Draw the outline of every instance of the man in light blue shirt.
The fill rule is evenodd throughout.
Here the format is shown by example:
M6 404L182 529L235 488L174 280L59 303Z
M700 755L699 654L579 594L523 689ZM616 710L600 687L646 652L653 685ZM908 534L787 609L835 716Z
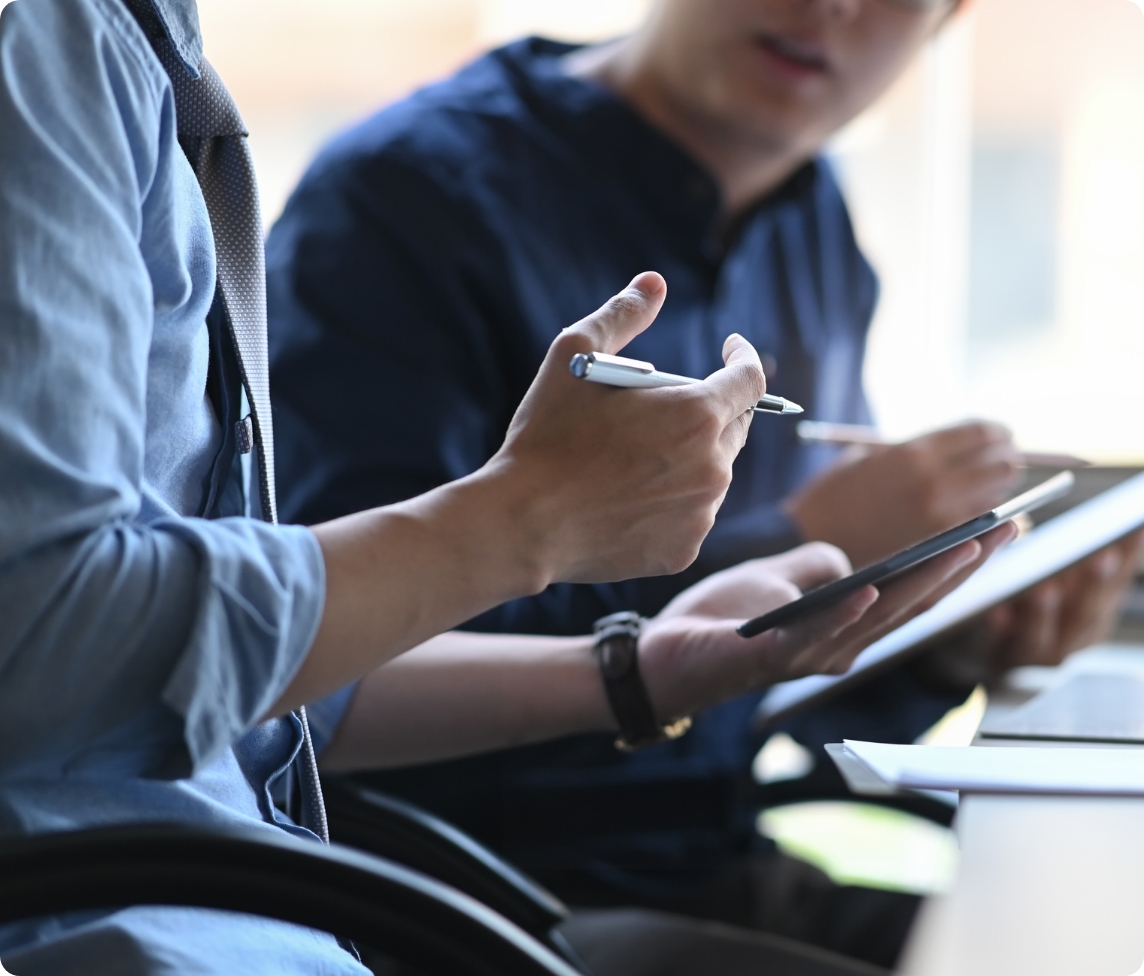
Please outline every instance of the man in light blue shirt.
M754 350L738 336L727 340L726 367L693 389L618 393L575 382L566 371L571 354L593 348L615 351L650 324L665 296L662 278L641 274L623 294L557 339L499 454L475 475L408 502L305 530L248 519L232 441L217 420L218 378L206 321L215 293L215 251L203 196L177 141L170 80L122 0L16 0L0 13L0 629L0 832L8 836L129 822L241 823L313 837L276 808L271 795L300 749L301 727L291 708L316 701L320 727L335 733L327 754L356 762L395 763L434 758L615 725L585 638L498 639L442 633L483 610L557 582L605 580L681 570L692 560L723 496L764 382ZM735 617L761 611L847 569L839 552L821 545L731 570L686 593L647 627L640 644L640 664L659 718L677 718L753 686L845 664L864 646L970 572L1006 533L969 545L881 594L865 591L808 626L746 642L734 636ZM17 973L188 973L361 974L365 970L328 935L284 924L210 912L148 908L33 922L0 931L0 958ZM155 11L188 71L197 70L202 48L193 0L154 0Z

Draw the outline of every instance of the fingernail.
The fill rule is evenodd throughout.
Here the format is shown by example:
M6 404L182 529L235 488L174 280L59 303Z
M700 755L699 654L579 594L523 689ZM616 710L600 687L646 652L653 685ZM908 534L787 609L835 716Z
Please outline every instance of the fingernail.
M651 272L641 272L632 279L626 290L636 290L646 295L656 294L663 288L663 278Z

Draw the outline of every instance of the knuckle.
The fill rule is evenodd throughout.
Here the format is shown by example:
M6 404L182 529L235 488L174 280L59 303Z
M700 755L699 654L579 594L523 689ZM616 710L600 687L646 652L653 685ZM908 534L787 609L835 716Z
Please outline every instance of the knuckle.
M717 504L724 496L731 482L732 474L730 465L717 459L709 459L700 466L694 489L694 495L705 505Z
M678 419L676 426L681 435L681 441L697 441L703 444L714 444L722 434L724 428L719 412L718 401L714 393L707 391L699 395L694 392L698 388L678 388L678 401L682 406L681 412L683 416Z
M733 452L737 455L745 445L750 429L752 421L752 414L746 413L736 417L728 427L729 441L733 448Z
M596 351L590 338L585 332L574 326L560 333L553 341L550 347L551 355L557 359L571 361L572 357L580 353L586 353Z
M743 396L752 403L761 398L766 393L766 381L764 373L758 364L753 362L739 363L734 367L736 378L736 385L741 388Z
M848 574L851 570L850 560L842 550L836 546L823 541L816 541L807 544L807 548L811 551L812 555L840 575Z
M602 310L606 315L619 318L625 318L640 315L647 309L647 299L639 292L633 289L623 291L609 299Z
M972 428L977 440L987 445L998 444L1010 441L1012 435L1008 428L1001 424L993 421L980 420L973 423Z
M694 563L699 553L700 546L713 524L713 513L705 513L692 518L680 534L680 538L686 541L674 546L662 555L658 568L661 575L674 575L684 571Z
M896 448L901 458L908 468L915 472L927 472L933 464L933 449L929 443L922 441L911 441L900 445Z
M778 606L784 605L798 599L803 595L802 590L792 582L788 580L777 580L772 584L774 593L776 598L775 605Z

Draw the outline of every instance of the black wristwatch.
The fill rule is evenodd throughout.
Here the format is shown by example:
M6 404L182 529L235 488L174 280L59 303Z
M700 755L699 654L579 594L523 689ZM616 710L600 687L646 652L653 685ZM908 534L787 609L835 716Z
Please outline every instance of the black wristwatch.
M679 738L690 729L692 722L688 716L665 726L659 722L639 670L638 642L644 621L637 613L621 612L601 618L594 625L595 642L594 652L610 706L620 730L620 736L616 741L616 747L624 751L632 751L648 745Z

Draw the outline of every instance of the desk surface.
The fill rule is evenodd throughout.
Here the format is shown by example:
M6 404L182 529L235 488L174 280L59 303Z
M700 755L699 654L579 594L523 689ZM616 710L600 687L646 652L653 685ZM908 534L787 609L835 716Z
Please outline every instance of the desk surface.
M1144 970L1144 799L1013 797L966 797L957 817L961 860L955 891L926 905L902 969L906 976L1134 976Z
M926 904L906 954L902 976L1144 976L1144 798L1028 797L970 796L962 799L956 825L962 858L953 892ZM1144 661L1144 649L1116 648L1112 654L1090 654L1075 662L1080 670L1130 667ZM982 739L981 745L1051 746L1061 744Z

